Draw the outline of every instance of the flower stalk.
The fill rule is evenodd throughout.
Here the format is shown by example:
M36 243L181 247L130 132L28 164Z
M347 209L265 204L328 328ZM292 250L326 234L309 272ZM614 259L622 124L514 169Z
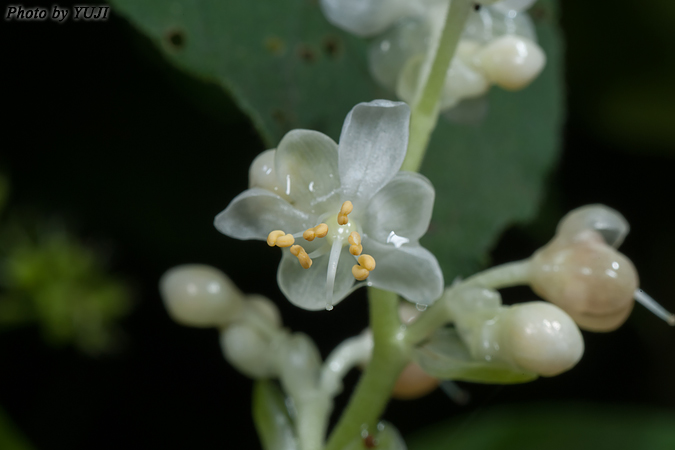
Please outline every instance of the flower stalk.
M407 155L401 170L414 171L419 171L429 141L437 122L439 111L439 101L441 93L450 64L453 58L466 22L473 7L473 2L469 0L453 0L448 9L443 29L434 56L431 68L422 85L420 93L412 109L410 129L410 136Z
M409 361L411 348L402 338L400 321L398 315L398 297L396 293L370 288L369 293L370 325L373 332L374 346L372 359L365 370L347 407L327 443L326 450L339 450L345 448L350 442L359 437L364 427L373 431L388 402L393 387L400 373Z

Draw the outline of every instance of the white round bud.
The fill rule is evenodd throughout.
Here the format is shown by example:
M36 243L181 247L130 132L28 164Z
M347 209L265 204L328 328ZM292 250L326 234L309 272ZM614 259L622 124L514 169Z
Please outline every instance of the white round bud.
M557 305L568 313L582 329L593 331L611 331L623 324L629 315L634 304L633 296L638 284L637 270L629 259L605 243L601 236L594 231L588 230L577 235L573 242L557 238L534 254L530 266L530 283L533 291L546 300Z
M571 241L578 235L584 231L589 230L593 230L600 234L606 243L615 248L619 248L631 228L625 218L617 211L604 205L598 204L582 206L571 211L562 218L557 227L556 234L566 240Z
M530 84L542 71L546 62L546 56L542 49L534 42L526 38L514 35L504 35L487 44L477 55L476 60L485 76L492 82L507 90L519 90Z
M267 339L252 328L244 324L234 324L221 330L220 335L220 342L222 351L225 358L229 363L242 373L254 379L271 377L275 375L274 364L274 354L271 343Z
M269 299L259 294L254 294L250 295L247 295L244 304L244 308L261 318L268 326L275 328L280 328L282 325L282 320L280 312L277 306Z
M216 327L227 323L237 316L242 306L242 294L226 275L215 267L194 264L177 266L168 270L160 279L159 287L166 309L173 320L183 325L198 327Z
M545 376L555 376L572 368L582 357L584 350L584 344L582 336L576 324L563 310L549 303L537 301L519 304L507 308L499 315L497 336L500 348L513 364L525 370Z
M396 21L413 11L414 4L406 0L321 0L320 4L325 16L329 22L336 26L359 36L366 37L381 33Z

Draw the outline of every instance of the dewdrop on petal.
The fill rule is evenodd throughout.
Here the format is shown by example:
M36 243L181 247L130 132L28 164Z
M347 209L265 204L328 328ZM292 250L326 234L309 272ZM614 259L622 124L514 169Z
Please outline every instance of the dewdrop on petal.
M542 71L546 62L546 55L538 44L526 38L513 35L504 35L487 44L475 57L480 69L490 81L507 90L519 90L530 84Z
M168 270L160 279L159 288L166 308L173 320L183 325L198 327L213 327L222 325L227 323L237 316L242 307L242 294L226 275L212 266L194 264L177 266Z

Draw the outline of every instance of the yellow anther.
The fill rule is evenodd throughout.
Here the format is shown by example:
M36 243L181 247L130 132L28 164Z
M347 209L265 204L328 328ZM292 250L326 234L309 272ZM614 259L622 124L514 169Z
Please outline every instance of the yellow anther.
M363 250L361 243L361 238L359 232L354 231L349 235L348 240L349 244L351 244L349 250L350 254L357 256L361 254Z
M324 223L322 223L313 228L307 229L303 234L303 238L308 241L312 241L316 238L322 238L326 236L328 232L328 226Z
M324 223L322 223L313 228L316 234L316 237L320 238L324 238L327 235L328 231L328 225Z
M312 260L302 246L298 245L293 245L290 249L291 254L297 257L302 267L306 269L310 268L312 264Z
M368 255L361 255L358 259L359 265L354 265L352 268L352 273L356 280L360 281L364 280L368 277L370 272L374 269L376 265L375 260L372 256ZM352 247L356 247L353 244ZM360 245L357 247L361 247ZM351 253L351 246L350 251Z
M351 213L353 209L353 205L351 201L345 201L342 205L339 213L338 214L337 221L339 225L346 225L349 221L348 217L347 216Z
M374 270L374 269L376 265L375 260L372 256L368 255L361 255L358 259L359 264L367 270L370 271Z
M291 234L287 234L281 230L277 230L270 232L267 238L267 244L271 247L277 246L280 247L288 247L294 244L295 240Z
M285 247L289 247L293 245L295 241L294 237L290 234L285 235L277 238L276 245L283 248Z
M285 232L281 230L277 230L270 232L267 238L267 243L270 247L274 247L275 246L278 239L280 237L285 235Z
M354 265L352 268L352 273L356 280L361 281L365 280L369 275L370 273L368 270L363 267L359 265Z

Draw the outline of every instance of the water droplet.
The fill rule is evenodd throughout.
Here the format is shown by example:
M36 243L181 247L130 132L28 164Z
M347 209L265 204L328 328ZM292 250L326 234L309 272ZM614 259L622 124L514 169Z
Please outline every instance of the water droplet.
M424 312L428 307L427 305L419 304L420 303L416 304L416 309L421 312Z

